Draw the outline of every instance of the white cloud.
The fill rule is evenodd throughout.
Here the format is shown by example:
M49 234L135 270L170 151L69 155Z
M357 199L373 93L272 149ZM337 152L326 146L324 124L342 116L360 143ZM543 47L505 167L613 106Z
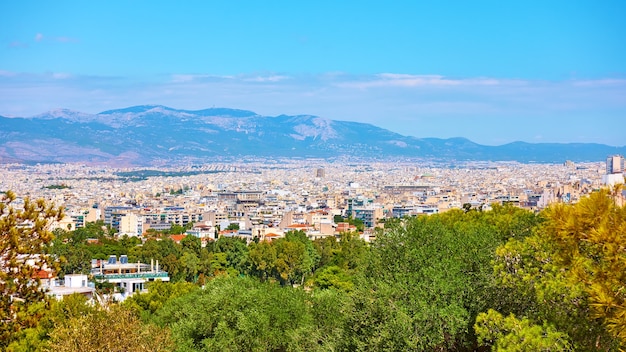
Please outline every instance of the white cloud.
M260 75L239 75L235 76L231 75L220 75L198 74L173 74L171 77L171 83L207 82L210 81L225 81L248 82L257 82L262 83L271 82L271 83L280 82L289 79L289 76L279 75L268 75L264 76Z
M35 42L40 42L44 41L48 42L69 43L78 43L79 41L78 39L66 36L61 36L52 38L50 37L45 36L41 33L37 33L34 38Z
M348 80L337 83L338 86L343 87L364 89L378 87L425 87L468 86L492 86L502 84L501 80L490 78L451 79L440 75L417 75L389 73L382 73L377 75L366 77L364 79Z
M210 80L222 80L227 79L225 80L233 79L235 76L224 76L205 74L171 74L171 83L183 83L198 82Z
M575 86L588 87L594 87L613 86L626 85L626 79L597 79L595 80L575 80L571 83Z
M256 82L276 82L283 81L290 78L291 77L280 75L271 75L269 76L257 76L248 78L244 78L243 81Z
M203 77L208 77L208 75L202 75L182 74L175 74L171 76L171 81L175 83L181 83L190 82L196 79Z

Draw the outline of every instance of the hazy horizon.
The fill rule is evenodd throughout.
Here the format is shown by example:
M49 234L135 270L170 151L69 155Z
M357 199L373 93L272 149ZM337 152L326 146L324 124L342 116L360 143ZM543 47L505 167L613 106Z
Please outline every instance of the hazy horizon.
M23 1L0 3L0 116L31 117L60 107L87 113L151 104L189 110L219 107L250 110L262 115L314 115L334 120L367 122L404 135L441 138L462 137L483 145L500 145L512 142L600 143L615 146L626 146L625 130L618 125L626 115L626 49L623 39L626 34L626 4L620 1L594 2L527 2L514 4L451 2L440 3L374 2L259 3L251 1L232 3L190 1L183 4L163 2L124 2L88 3L72 1L57 3Z

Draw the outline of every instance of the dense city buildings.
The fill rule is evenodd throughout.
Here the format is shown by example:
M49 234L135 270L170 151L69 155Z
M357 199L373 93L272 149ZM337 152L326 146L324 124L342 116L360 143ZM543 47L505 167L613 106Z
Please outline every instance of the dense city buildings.
M606 162L547 164L523 164L515 162L446 162L406 160L381 161L349 160L329 162L317 159L242 160L238 162L182 166L156 170L146 169L123 169L75 164L1 165L0 191L12 190L21 197L43 198L65 208L65 218L53 226L71 230L85 226L85 222L101 220L121 236L142 236L151 230L160 231L179 226L186 229L186 234L201 238L204 244L223 235L240 237L250 240L284 236L285 232L296 229L304 230L311 239L337 235L344 229L343 220L358 219L363 223L363 237L369 239L387 218L440 213L453 209L487 209L494 204L507 204L538 211L555 202L574 203L587 194L622 176L624 160L622 156L609 156Z

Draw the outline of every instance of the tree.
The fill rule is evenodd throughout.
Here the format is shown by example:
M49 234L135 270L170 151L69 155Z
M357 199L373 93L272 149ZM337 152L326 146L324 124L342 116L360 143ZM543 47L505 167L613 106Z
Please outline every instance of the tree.
M524 298L526 302L519 306L524 309L500 311L504 315L513 312L536 323L547 322L568 335L575 350L615 349L626 344L626 295L625 291L626 273L626 254L624 250L626 243L626 209L615 204L608 190L603 190L582 199L578 204L554 204L540 214L545 219L532 235L522 239L513 238L497 249L494 270L501 287L515 290L516 296Z
M261 283L256 278L222 276L209 281L202 290L197 290L176 299L167 301L163 307L156 312L155 320L161 326L171 326L173 337L179 351L289 351L332 350L315 338L317 333L313 328L313 318L307 305L307 295L304 290L281 286L269 282Z
M320 257L312 241L310 241L304 231L298 230L300 231L290 231L285 234L285 240L295 242L303 243L305 252L300 265L299 269L302 275L302 282L304 282L304 278L311 273L317 268L317 264L319 263Z
M185 252L190 252L196 255L196 256L200 256L202 248L201 243L201 239L198 237L190 235L187 235L186 237L181 240L181 247L184 253Z
M337 266L327 266L317 272L313 280L313 284L316 286L324 289L333 288L346 291L351 291L353 287L352 277L348 274L341 268Z
M173 345L168 330L149 324L143 324L131 310L118 305L114 304L107 307L101 307L94 313L70 319L66 324L57 328L50 333L50 343L48 351L63 352L73 352L77 350L88 352L108 351L113 352L146 352L151 351L164 352L173 350Z
M158 261L160 269L168 272L173 281L180 279L180 275L176 275L181 272L180 263L178 259L181 255L181 247L168 237L162 240L149 239L141 246L137 246L133 247L128 250L129 256L129 260L134 261L139 261L143 263L150 263Z
M621 341L622 346L626 345L626 207L617 206L610 195L610 191L606 189L589 196L572 206L559 204L549 208L545 215L548 220L540 233L553 244L554 252L553 257L561 270L567 270L569 279L581 283L589 299L592 310L591 318L602 318L610 333Z
M313 243L319 257L319 268L316 268L314 276L310 282L317 287L324 288L328 288L332 287L343 290L350 291L354 285L353 280L366 261L369 248L366 242L359 238L358 233L350 233L346 232L341 234L339 241L334 237L328 237L314 241Z
M163 307L168 300L176 298L198 289L200 288L192 283L184 282L168 283L159 280L148 283L148 292L135 294L128 298L123 303L123 305L138 312L144 322L149 322L156 311Z
M364 231L364 223L362 219L350 217L350 218L347 219L347 221L350 225L354 225L359 233Z
M359 237L357 233L342 233L340 237L339 244L340 250L337 252L333 263L342 268L348 270L353 270L360 266L365 260L368 250L367 243Z
M18 338L7 347L6 352L23 352L42 351L48 347L49 335L56 327L67 326L71 319L91 314L95 312L97 308L92 304L88 304L86 296L79 294L66 295L63 300L52 300L48 307L41 307L44 312L42 317L37 326L25 329L21 331L17 334Z
M542 326L534 324L528 319L518 319L512 314L506 318L494 310L490 310L486 313L482 313L478 316L475 328L477 332L479 343L484 344L493 344L493 351L504 352L545 351L571 351L572 348L568 340L567 334L557 331L553 326L546 324Z
M240 224L237 222L232 222L234 223L230 223L227 227L226 230L239 230L240 228Z
M59 265L58 276L62 278L67 274L79 273L86 274L90 273L92 256L90 251L88 251L85 244L86 240L83 240L76 236L71 232L65 231L57 228L54 232L55 237L49 249L49 253Z
M276 249L271 242L263 241L259 243L251 243L249 246L249 256L250 270L251 274L259 277L263 282L274 275L275 265L277 257Z
M339 243L334 236L326 236L328 237L319 238L313 241L313 244L318 254L319 258L319 267L323 267L330 264L330 265L335 264L335 256L341 251Z
M163 231L163 233L168 234L184 234L188 229L187 227L172 223L170 229L168 230Z
M220 237L215 243L214 248L215 254L225 254L228 267L232 269L237 273L241 273L245 271L247 265L248 253L248 248L244 239L232 237Z
M200 260L195 253L191 252L184 252L182 256L179 259L180 267L179 265L181 280L188 282L197 282L200 266Z
M494 212L464 212L460 210L424 217L408 218L386 224L385 229L369 247L362 265L353 279L355 283L345 336L346 350L452 350L479 349L473 328L476 316L499 302L502 291L495 287L491 262L495 249L511 237L523 238L536 222L534 215L527 211L510 207L497 207Z
M342 347L347 326L346 324L350 306L351 297L343 291L332 289L316 290L311 292L308 298L310 306L310 312L313 317L314 327L308 331L312 338L317 340L317 344L322 351L334 351L349 350Z
M38 273L44 269L54 269L50 258L45 255L48 246L53 239L53 234L47 229L50 223L63 217L62 208L58 208L51 204L46 204L42 198L36 201L25 198L22 206L14 205L16 198L14 192L8 191L0 199L0 348L4 347L13 340L14 334L22 329L34 326L40 317L29 312L30 307L46 300L46 295L40 288Z
M348 350L441 350L453 347L463 336L469 323L470 315L465 305L470 288L467 275L463 273L463 263L459 258L462 251L458 237L437 218L414 218L401 225L390 229L372 244L369 260L363 276L358 281L353 296L352 311L349 315L349 332L346 341Z
M277 276L281 283L291 285L303 279L303 264L306 253L304 244L297 241L290 241L284 238L276 240L273 244L276 249L277 257L274 265L276 270Z
M107 225L104 224L104 221L100 220L94 222L87 222L84 227L74 230L72 235L75 242L82 242L89 238L96 238L100 240L107 238L109 233Z

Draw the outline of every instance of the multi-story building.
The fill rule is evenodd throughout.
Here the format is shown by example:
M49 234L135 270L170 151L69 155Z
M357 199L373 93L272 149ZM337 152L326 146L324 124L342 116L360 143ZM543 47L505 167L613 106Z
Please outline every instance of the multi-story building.
M215 239L216 227L211 225L201 224L195 224L191 229L186 231L186 235L191 235L199 238L202 239L206 238Z
M396 218L400 218L409 216L426 215L436 214L439 213L439 209L437 205L431 205L422 204L418 205L402 205L394 206L391 211L392 217Z
M376 226L377 220L383 218L383 208L373 205L369 205L362 207L356 207L352 208L352 215L355 219L359 219L363 221L363 223L366 228L370 228Z
M170 279L167 272L160 270L158 260L156 262L156 267L152 262L151 264L135 263L129 263L126 255L121 255L118 259L115 255L111 255L107 261L97 261L92 269L91 273L96 280L101 280L106 281L115 285L118 292L114 298L122 300L137 292L142 292L146 291L146 283L158 280L168 282Z
M224 212L218 211L213 210L213 211L206 212L202 214L202 218L205 223L215 226L219 224L224 221L228 221L228 214Z
M120 229L120 222L122 217L132 212L135 208L127 206L107 206L104 210L104 223L110 226L117 231L121 230Z
M135 236L140 236L143 232L143 217L139 216L135 213L130 213L121 217L120 222L119 233L120 235Z
M607 157L606 164L606 174L619 174L623 173L625 168L625 164L624 157L620 155L615 155Z
M87 217L89 213L88 209L81 208L83 209L72 209L66 212L66 216L67 214L73 220L75 228L81 228L85 227L85 223L87 222Z
M602 180L605 185L612 186L616 184L624 183L624 156L619 155L608 156L606 162L606 174L602 178Z
M350 217L355 215L354 214L354 209L357 207L364 207L369 205L373 203L373 199L371 199L361 196L358 197L346 199L346 216Z
M52 231L56 229L60 229L68 231L74 231L76 228L75 223L72 217L68 216L64 216L63 218L57 221L52 222L49 229L50 230Z
M88 276L81 274L68 274L62 279L49 277L41 278L41 285L48 295L52 296L59 300L69 295L78 293L87 297L87 299L92 299L95 292L95 284L88 282Z

